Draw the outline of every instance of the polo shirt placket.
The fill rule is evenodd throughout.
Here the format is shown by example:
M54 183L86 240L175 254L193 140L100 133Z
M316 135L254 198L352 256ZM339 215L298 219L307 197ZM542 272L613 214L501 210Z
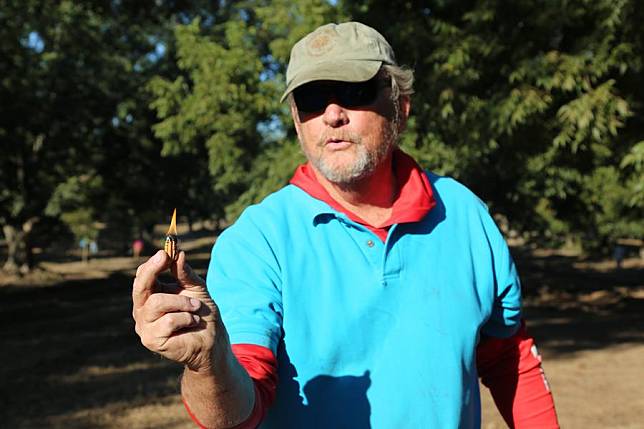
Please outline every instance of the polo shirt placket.
M325 212L318 215L327 215L335 218L335 221L339 222L346 228L347 232L353 239L357 247L366 259L369 260L373 268L374 277L375 283L385 287L398 280L402 268L401 263L400 252L398 252L395 230L397 229L397 223L391 226L385 243L375 234L363 225L348 218L345 214L334 212Z

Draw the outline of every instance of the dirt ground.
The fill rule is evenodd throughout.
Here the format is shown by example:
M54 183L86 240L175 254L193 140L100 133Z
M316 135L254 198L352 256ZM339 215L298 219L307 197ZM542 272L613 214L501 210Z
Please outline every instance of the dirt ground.
M192 428L178 396L179 368L145 350L134 333L131 315L130 291L133 272L142 259L102 255L86 264L70 258L41 264L37 272L21 278L0 275L0 428ZM644 262L637 258L627 259L620 270L610 261L584 261L574 256L515 247L513 251L523 280L528 328L535 336L544 359L544 367L554 395L561 426L565 428L644 428ZM211 234L202 233L186 237L183 244L193 264L202 274L205 270L212 240ZM483 429L506 428L487 392L483 391Z

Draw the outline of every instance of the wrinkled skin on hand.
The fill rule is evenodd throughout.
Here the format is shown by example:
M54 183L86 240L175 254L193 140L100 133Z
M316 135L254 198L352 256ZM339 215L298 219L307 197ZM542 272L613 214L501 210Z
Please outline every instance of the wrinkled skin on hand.
M216 342L228 339L216 337L218 332L227 337L226 331L223 327L216 304L207 291L205 281L195 273L186 262L185 252L181 252L175 263L164 250L160 250L147 261L138 267L133 284L132 296L133 302L133 317L135 321L135 329L145 347L171 360L185 365L193 371L206 372L212 370L213 356ZM158 275L170 268L176 282L171 284L160 283Z

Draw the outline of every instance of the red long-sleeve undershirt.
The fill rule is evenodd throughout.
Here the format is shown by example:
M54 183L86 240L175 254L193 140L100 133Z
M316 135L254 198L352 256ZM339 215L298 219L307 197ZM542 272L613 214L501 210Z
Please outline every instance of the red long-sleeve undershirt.
M499 411L510 428L525 429L549 429L559 428L552 395L541 366L541 358L537 353L533 338L528 334L523 322L516 335L505 339L489 337L482 338L476 349L478 372L482 382L490 391ZM393 207L393 212L389 221L379 227L374 227L343 207L332 198L317 180L309 165L300 166L291 180L292 184L299 186L314 197L322 200L368 228L384 242L390 226L397 223L420 221L435 205L432 189L425 174L412 158L397 150L393 160L397 181L402 186ZM254 429L259 425L275 398L277 385L277 360L270 349L252 344L236 344L231 347L234 354L253 380L255 388L255 405L249 418L234 429ZM184 401L185 406L191 418L201 429L203 427Z
M541 365L541 357L537 351L534 340L527 332L524 321L517 333L511 337L505 339L490 337L482 339L477 347L477 369L482 382L490 391L498 410L510 428L527 429L554 429L559 427L552 395Z

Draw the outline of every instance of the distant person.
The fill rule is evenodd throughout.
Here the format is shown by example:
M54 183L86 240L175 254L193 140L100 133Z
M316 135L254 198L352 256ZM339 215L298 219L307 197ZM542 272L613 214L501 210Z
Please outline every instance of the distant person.
M133 241L132 246L132 254L134 258L139 258L143 251L144 247L144 243L142 239L137 239Z
M622 266L623 261L626 255L626 247L620 244L616 244L614 248L613 256L615 260L616 264L616 268L621 268Z
M91 257L96 257L96 256L98 253L98 245L96 241L95 240L91 240L93 241L90 241L88 246L89 250L89 253Z
M427 172L397 146L410 112L413 72L398 65L388 42L377 31L357 22L324 25L297 42L291 52L283 98L288 102L301 147L309 162L297 169L289 185L245 210L237 222L222 233L214 246L206 283L191 270L182 251L175 265L162 250L138 268L132 291L136 331L147 348L183 365L182 397L191 417L203 427L216 428L380 428L480 428L479 376L489 389L508 425L518 428L558 428L552 396L542 372L541 359L522 321L520 283L508 247L481 200L455 180ZM179 286L166 286L156 278L170 267Z
M79 246L81 254L81 259L83 262L87 262L89 257L88 252L89 254L89 240L84 237L79 240Z

